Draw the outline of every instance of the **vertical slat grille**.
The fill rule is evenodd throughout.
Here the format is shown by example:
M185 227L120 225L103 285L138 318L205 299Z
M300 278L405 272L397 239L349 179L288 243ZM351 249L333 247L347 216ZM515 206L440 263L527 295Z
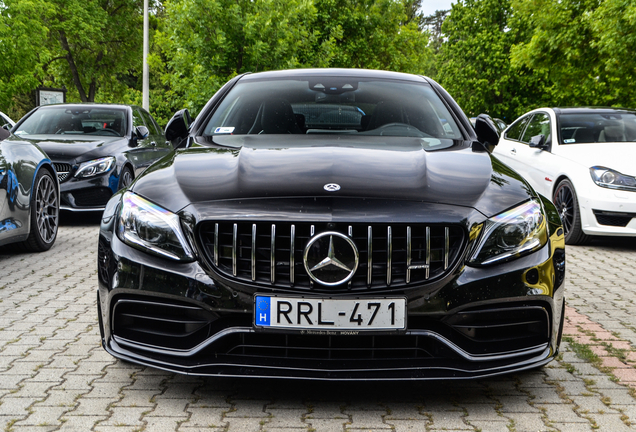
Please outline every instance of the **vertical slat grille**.
M252 283L294 288L300 290L321 290L325 291L383 289L428 282L437 279L452 268L465 245L465 235L462 226L387 224L279 223L216 221L211 223L203 222L199 230L206 257L218 271L234 278ZM325 231L335 231L350 237L356 245L359 255L358 270L349 283L340 287L327 287L317 283L312 283L305 269L303 261L304 248L312 236Z
M392 278L392 259L393 249L392 234L392 230L391 226L387 226L387 261L386 259L387 264L387 285L390 286Z
M295 229L295 225L292 224L290 231L290 264L289 268L290 276L290 283L293 285L295 282Z
M238 232L238 228L237 224L234 224L233 227L232 253L232 267L233 275L237 277L237 253L238 237L237 239Z
M276 225L272 223L271 228L271 233L270 240L271 238L270 257L270 270L271 284L275 283L276 265Z
M256 281L256 247L257 225L253 223L252 228L252 236L251 259L251 267L252 281Z
M368 226L367 247L367 286L372 286L373 266L373 243L372 230L372 226Z

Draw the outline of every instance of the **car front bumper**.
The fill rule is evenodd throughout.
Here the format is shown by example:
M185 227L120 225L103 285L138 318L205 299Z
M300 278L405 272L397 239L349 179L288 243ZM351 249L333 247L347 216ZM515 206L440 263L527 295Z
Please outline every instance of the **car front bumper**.
M546 246L532 254L507 263L481 268L459 265L438 283L358 296L364 298L382 295L399 295L407 298L407 328L404 332L344 334L303 334L297 331L263 331L253 326L254 294L264 292L262 287L233 281L211 271L199 262L185 263L171 262L145 254L124 244L115 236L102 231L99 242L99 284L98 297L100 328L104 348L115 357L165 370L193 375L267 377L333 380L463 379L485 377L543 366L557 355L563 321L565 257L563 235L553 234ZM538 279L529 278L529 272L538 275ZM348 297L345 293L330 297Z
M84 179L79 179L72 177L60 184L61 202L61 209L76 212L103 211L108 201L117 190L119 181L119 175L115 172L118 171L114 169L107 173Z
M609 189L593 185L588 190L583 192L579 199L581 210L581 220L582 228L585 234L594 235L617 236L636 236L636 192Z

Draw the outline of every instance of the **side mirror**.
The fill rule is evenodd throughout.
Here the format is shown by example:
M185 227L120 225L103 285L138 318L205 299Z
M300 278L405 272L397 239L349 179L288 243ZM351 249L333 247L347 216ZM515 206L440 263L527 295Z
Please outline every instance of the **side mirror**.
M534 148L543 148L545 145L545 136L542 134L532 136L529 143L529 147Z
M149 131L147 127L145 126L137 126L135 130L136 136L139 139L144 139L148 137L149 135Z
M166 140L173 142L173 146L176 148L187 135L192 121L188 109L184 109L175 113L166 126L165 133Z
M489 115L485 114L480 114L475 121L475 129L477 136L478 141L485 147L487 151L492 152L494 148L498 143L499 139L499 134L493 120Z

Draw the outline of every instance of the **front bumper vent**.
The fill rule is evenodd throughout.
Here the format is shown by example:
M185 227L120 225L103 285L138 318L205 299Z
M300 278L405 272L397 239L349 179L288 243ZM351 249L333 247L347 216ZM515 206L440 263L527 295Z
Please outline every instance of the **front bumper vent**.
M74 190L68 194L72 196L75 206L80 207L104 207L112 196L113 194L112 190L107 187L100 187L96 188L90 188Z
M331 287L330 291L341 289L356 290L391 288L431 282L444 276L455 264L465 246L464 230L461 226L409 224L288 223L255 223L218 221L200 223L199 235L208 263L227 277L240 281L262 284L269 286L304 290L325 289L318 283L312 282L304 266L303 257L304 248L313 236L328 231L336 231L353 239L359 254L358 270L350 281L342 286Z
M620 227L625 227L631 222L632 218L636 217L636 214L632 213L616 212L612 212L597 210L593 210L597 221L600 225Z
M177 350L190 349L209 336L211 322L215 319L209 312L199 307L177 303L173 304L133 299L120 299L115 301L112 314L112 331L115 336L127 340L134 341L139 344L150 346L157 346L167 349Z
M61 183L69 179L71 174L72 169L72 165L65 163L53 163L54 166L58 176L59 182Z

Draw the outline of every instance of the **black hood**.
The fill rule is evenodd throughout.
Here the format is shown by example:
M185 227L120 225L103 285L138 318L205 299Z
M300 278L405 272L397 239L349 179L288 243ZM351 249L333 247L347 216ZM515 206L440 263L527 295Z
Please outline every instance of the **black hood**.
M332 137L316 136L300 140L279 135L261 136L241 138L242 147L198 146L179 152L150 169L134 186L135 192L173 211L178 211L189 204L209 201L235 199L314 197L340 197L408 201L444 204L475 208L486 215L493 215L529 198L530 189L515 173L500 164L486 152L477 152L459 142L447 149L432 151L425 150L421 138L395 137L365 137L363 139L345 136ZM324 186L332 183L339 185L338 191L327 191Z
M117 148L127 145L128 141L127 137L95 136L88 137L84 135L78 136L69 135L56 137L49 135L34 135L27 138L21 136L13 138L17 140L26 141L37 145L49 155L50 159L54 161L74 161L78 163L84 161L112 155L118 152Z

